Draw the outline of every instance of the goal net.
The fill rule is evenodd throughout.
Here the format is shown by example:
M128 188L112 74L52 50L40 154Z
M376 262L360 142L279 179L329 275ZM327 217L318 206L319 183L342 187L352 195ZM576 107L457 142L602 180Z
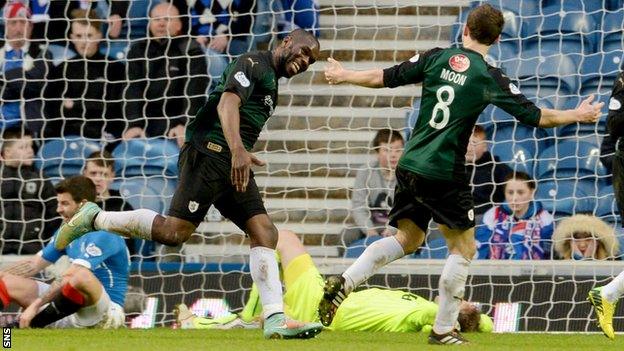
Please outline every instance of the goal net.
M432 48L461 45L461 34L470 9L483 2L463 0L222 0L172 1L180 10L180 35L187 42L167 42L163 48L140 45L150 33L150 12L159 0L132 0L124 7L97 0L91 8L105 21L101 27L104 38L97 48L100 74L79 73L68 64L82 55L72 40L75 28L66 19L75 9L68 3L59 9L56 1L22 1L32 12L34 44L48 53L40 63L36 57L24 58L22 64L33 66L21 76L26 82L17 89L4 80L3 131L20 124L6 116L16 108L32 133L38 150L35 165L43 178L55 183L65 177L81 173L89 153L107 148L115 159L115 177L111 188L120 192L118 198L136 208L151 208L165 215L178 180L175 123L185 123L198 100L200 106L229 60L251 48L272 48L294 27L313 29L319 36L322 60L291 80L280 79L279 102L253 150L268 166L253 169L268 212L278 228L297 232L323 274L341 273L365 247L360 238L373 229L383 233L384 227L357 219L356 211L373 218L388 208L390 200L365 197L365 204L354 202L354 193L392 194L392 183L371 177L356 179L359 172L374 174L377 151L372 142L379 129L394 129L407 138L418 115L421 86L375 89L326 84L323 74L326 58L333 57L350 69L386 68ZM608 105L610 92L621 66L624 50L621 33L624 17L621 0L495 0L485 1L503 9L505 24L500 42L492 47L486 61L503 69L524 95L541 107L571 110L590 94ZM600 122L594 125L574 125L548 130L523 126L499 108L488 107L477 121L487 135L486 144L496 163L526 173L538 182L535 197L553 217L555 228L562 219L577 214L589 214L606 221L616 242L623 242L608 168L599 160L613 155L613 148L599 151L606 134L606 105ZM200 298L224 298L234 311L240 310L251 287L248 265L248 238L213 207L190 240L179 247L166 247L148 242L133 242L131 283L159 300L149 302L156 325L170 325L175 303L192 304ZM483 312L494 315L497 307L510 308L517 314L515 331L596 331L589 304L584 302L587 292L624 268L617 260L475 260L471 269L466 298L481 304ZM431 223L425 245L419 252L386 267L366 284L407 290L434 299L447 250L435 223ZM4 209L2 213L3 262L15 261L8 254L30 254L17 250L27 243L45 243L51 234L38 227L33 237L24 223L34 220L23 213L13 217ZM34 200L45 218L41 192L28 195L28 182L23 189L0 201L6 206ZM491 192L477 219L490 207L505 201ZM624 312L619 308L615 320L616 331L624 329ZM102 112L101 121L84 128L95 110ZM503 185L493 172L486 184L492 188ZM547 257L556 257L555 243L549 241ZM5 72L10 60L4 50Z

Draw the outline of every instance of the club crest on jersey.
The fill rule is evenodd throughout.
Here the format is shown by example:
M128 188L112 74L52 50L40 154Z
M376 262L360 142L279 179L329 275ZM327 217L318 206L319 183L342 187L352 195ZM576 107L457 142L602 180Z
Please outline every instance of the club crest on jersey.
M515 84L511 83L510 82L509 87L510 91L515 95L517 95L521 93L521 91L519 89Z
M199 207L199 203L194 201L189 201L188 208L191 213L193 213L197 211Z
M470 61L468 57L462 54L457 54L452 56L449 60L449 65L454 71L459 72L465 72L470 66Z
M622 105L621 105L620 101L612 97L609 101L609 105L608 106L609 110L618 110L620 109Z
M250 82L243 71L239 71L235 73L234 78L239 82L241 86L245 87L249 87L250 86Z
M102 250L93 243L89 243L86 248L85 250L88 255L93 257L97 257L102 255Z

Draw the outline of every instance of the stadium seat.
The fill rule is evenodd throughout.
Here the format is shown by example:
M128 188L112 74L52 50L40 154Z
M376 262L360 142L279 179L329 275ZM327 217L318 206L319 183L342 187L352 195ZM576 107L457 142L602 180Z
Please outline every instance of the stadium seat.
M539 10L538 1L531 1L523 0L519 1L517 0L487 0L486 2L496 7L513 12L518 15L525 17L526 16L539 15Z
M538 182L535 199L541 202L545 209L554 215L559 216L571 215L583 213L593 213L595 205L594 197L587 192L593 192L595 188L594 182L588 182L573 179L569 180L557 179L558 180L542 181Z
M544 13L553 9L560 9L569 12L575 12L575 11L587 13L593 13L598 12L604 10L603 0L543 0L541 5L545 9Z
M35 167L41 170L48 177L52 178L54 182L66 177L76 175L81 173L86 158L92 153L102 149L98 141L85 139L77 136L69 136L62 139L53 139L47 140L39 150L35 162Z
M74 57L78 54L75 51L68 47L63 45L52 44L47 47L47 51L51 54L54 66L58 66L61 63Z
M604 14L601 25L599 26L598 37L599 37L597 51L607 53L613 51L620 51L624 50L622 43L622 26L624 23L624 9L621 7L614 12L609 12Z
M574 61L570 58L557 52L533 49L523 52L522 56L519 60L504 62L503 67L508 76L518 80L522 92L527 96L532 96L536 90L538 98L551 98L560 95L571 95L576 93L578 84L576 77L578 70L577 66Z
M493 154L500 156L505 153L501 150L508 150L513 144L521 147L531 155L536 155L538 150L538 140L547 137L546 133L541 129L525 126L519 123L496 124L491 131L490 138L493 142L492 149ZM508 160L510 158L504 158Z
M156 177L132 177L119 180L114 183L111 188L119 190L121 195L124 200L129 202L132 207L136 209L143 208L150 209L162 214L166 213L175 187L174 182L163 178L159 179Z
M600 53L585 56L582 63L580 73L581 90L580 91L581 95L600 94L610 95L615 81L622 65L624 55L624 51L613 51L604 54Z
M113 155L116 160L116 174L123 177L136 176L148 176L152 175L167 176L176 176L178 172L177 162L178 158L179 150L177 146L174 142L164 139L132 139L130 140L121 142L113 151Z
M500 161L513 170L523 172L533 177L534 173L534 166L536 154L525 148L521 144L512 142L502 144L495 142L491 149L492 154L498 157Z
M412 255L413 258L426 259L445 259L448 254L448 248L446 242L444 238L436 238L431 240L427 239L426 244L420 250L420 251Z
M600 150L598 145L582 141L578 142L565 140L544 150L539 154L539 158L536 175L538 179L565 177L601 177L606 175L606 171L600 160Z
M527 39L523 41L523 48L529 50L537 48L549 46L556 51L564 53L583 53L588 54L593 52L596 40L595 25L593 18L577 8L568 8L555 5L556 6L546 6L542 8L543 15L526 19L527 25L523 27L522 37Z
M344 254L344 258L356 258L360 256L369 245L378 240L384 238L380 235L372 236L357 240L350 244L346 249Z
M619 212L617 204L615 199L613 186L603 186L599 191L597 198L597 203L596 208L595 215L606 221L613 222L618 221L619 217Z

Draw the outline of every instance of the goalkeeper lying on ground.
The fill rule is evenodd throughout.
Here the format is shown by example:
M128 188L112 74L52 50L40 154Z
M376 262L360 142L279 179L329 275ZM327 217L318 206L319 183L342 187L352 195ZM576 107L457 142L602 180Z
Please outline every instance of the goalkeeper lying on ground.
M404 332L423 331L430 332L438 309L438 305L421 297L405 291L370 288L350 294L338 309L336 315L328 329L333 330ZM280 230L277 251L280 257L283 274L283 282L285 286L284 303L286 314L295 319L306 322L319 321L318 304L323 295L324 280L301 242L294 233L286 230ZM216 319L198 317L192 314L184 304L179 305L176 312L179 327L190 329L219 329L259 327L258 318L261 314L261 308L256 287L253 285L249 300L240 314ZM475 306L467 302L461 304L458 322L462 332L477 331L490 332L493 328L492 320L485 314L481 314Z

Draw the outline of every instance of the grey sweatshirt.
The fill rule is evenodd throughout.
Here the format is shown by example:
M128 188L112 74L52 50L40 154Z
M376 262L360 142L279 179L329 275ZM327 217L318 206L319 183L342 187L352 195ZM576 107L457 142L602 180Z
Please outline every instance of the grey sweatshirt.
M390 181L386 181L379 166L379 162L376 160L362 166L357 173L355 183L353 188L351 201L352 205L352 215L357 226L364 231L375 227L380 232L384 230L387 219L383 217L390 211L394 195L394 189L396 185L396 177ZM383 223L379 222L382 219Z

